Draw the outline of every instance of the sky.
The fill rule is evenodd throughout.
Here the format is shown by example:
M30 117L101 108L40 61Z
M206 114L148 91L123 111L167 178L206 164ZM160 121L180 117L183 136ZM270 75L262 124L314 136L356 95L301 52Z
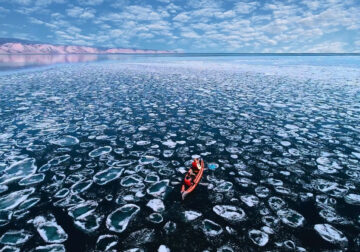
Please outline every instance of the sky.
M306 52L310 53L345 52L349 53L360 52L360 0L265 0L259 1L213 0L29 0L0 0L0 37L7 38L18 38L57 44L94 46L99 47L133 48L167 50L174 50L182 52L287 53L297 53Z

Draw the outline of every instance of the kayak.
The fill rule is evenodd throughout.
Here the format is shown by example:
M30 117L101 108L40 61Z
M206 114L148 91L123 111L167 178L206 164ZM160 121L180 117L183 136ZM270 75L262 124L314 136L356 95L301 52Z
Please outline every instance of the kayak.
M204 162L205 161L201 160L201 168L194 179L193 178L192 184L191 186L187 186L184 181L181 188L181 192L182 198L184 200L187 195L189 194L196 188L200 181L203 175L204 169ZM191 167L187 173L186 173L185 177L188 176L190 176L190 173Z

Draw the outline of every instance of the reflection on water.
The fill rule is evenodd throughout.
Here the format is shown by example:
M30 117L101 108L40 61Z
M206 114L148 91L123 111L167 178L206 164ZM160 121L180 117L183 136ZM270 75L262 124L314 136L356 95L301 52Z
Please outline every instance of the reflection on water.
M159 55L153 54L149 54L145 55L141 54L133 54L129 55L119 54L80 54L58 55L39 55L0 55L0 71L14 70L19 69L34 67L44 66L57 64L70 63L95 62L93 61L119 61L123 62L136 61L153 61L157 58L161 58L165 57L170 58L175 54L163 54Z
M95 61L99 59L99 55L89 54L73 54L69 55L0 55L0 70L12 69L28 67L35 66L49 65L63 63L69 63L86 62Z
M256 66L263 65L274 65L278 66L299 65L312 65L325 66L323 65L336 66L340 65L343 66L359 67L360 63L360 57L357 55L348 56L336 55L335 54L330 57L321 57L314 55L309 55L301 57L296 55L256 54L201 54L190 54L184 53L182 54L97 54L90 54L46 55L0 55L0 71L4 71L43 66L47 66L56 64L73 63L79 63L101 61L134 62L139 62L152 63L156 62L165 63L163 62L198 61L228 62L231 61L239 65L252 65Z

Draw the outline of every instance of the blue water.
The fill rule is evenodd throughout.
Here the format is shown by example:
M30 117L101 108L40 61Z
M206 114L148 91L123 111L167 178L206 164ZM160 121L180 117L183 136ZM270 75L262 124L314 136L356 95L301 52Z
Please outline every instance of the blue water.
M29 68L49 66L64 64L68 64L111 61L116 62L174 62L183 60L188 61L198 61L231 62L244 63L252 65L300 65L335 66L340 66L359 67L360 63L360 54L350 54L346 55L340 54L332 54L330 57L325 54L305 54L305 56L301 54L170 54L148 55L126 55L122 54L106 55L84 54L74 54L72 55L0 55L0 71L20 70Z
M360 83L360 56L250 56L246 55L224 56L184 55L180 56L93 56L76 58L41 56L3 59L0 83L0 246L28 251L53 248L62 251L87 251L111 249L122 251L136 248L140 251L154 251L167 248L173 251L223 251L294 250L298 251L343 250L356 251L360 249ZM200 184L185 201L181 200L180 189L183 178L193 158L201 156L205 161L206 170Z

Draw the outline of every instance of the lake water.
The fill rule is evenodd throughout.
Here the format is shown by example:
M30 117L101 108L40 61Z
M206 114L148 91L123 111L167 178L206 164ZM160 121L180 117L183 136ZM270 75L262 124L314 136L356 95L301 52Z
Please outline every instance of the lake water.
M79 55L71 56L1 56L0 60L0 243L3 248L25 251L106 251L252 251L265 250L314 251L339 249L353 251L360 250L360 56L252 56L246 55L116 56ZM204 159L206 169L200 185L182 202L180 195L181 183L192 159L200 156Z

